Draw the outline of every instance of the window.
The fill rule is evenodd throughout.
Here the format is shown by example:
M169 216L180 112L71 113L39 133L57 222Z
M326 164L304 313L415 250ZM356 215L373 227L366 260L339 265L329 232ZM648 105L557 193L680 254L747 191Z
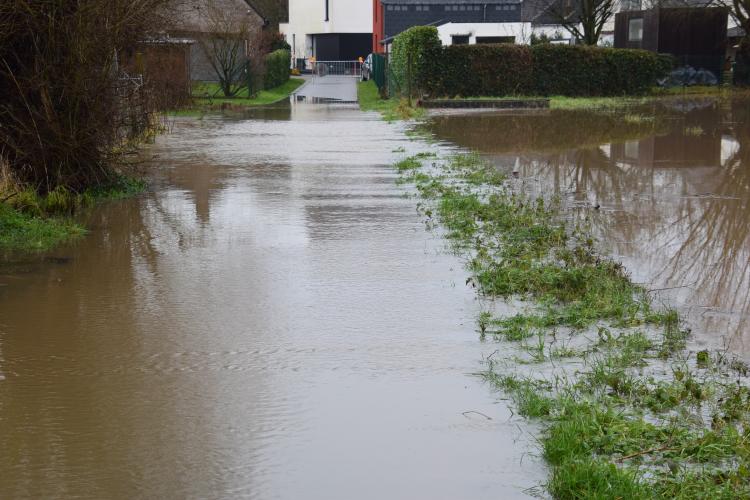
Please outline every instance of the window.
M498 43L515 44L515 36L476 36L476 44L500 44Z
M621 0L621 11L634 11L641 10L641 0Z
M452 44L455 45L468 45L470 40L470 36L468 35L452 35Z
M629 31L628 40L631 42L638 42L642 41L643 35L643 18L637 18L635 19L630 19L629 24Z

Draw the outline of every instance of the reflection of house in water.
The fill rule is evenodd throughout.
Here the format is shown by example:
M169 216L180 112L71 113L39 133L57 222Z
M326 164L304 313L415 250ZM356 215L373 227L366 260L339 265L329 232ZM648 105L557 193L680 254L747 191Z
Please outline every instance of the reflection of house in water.
M689 135L682 130L673 130L667 135L647 137L649 138L610 145L611 159L616 162L631 166L650 168L677 168L685 166L696 167L720 167L722 155L722 141L721 136L712 134Z

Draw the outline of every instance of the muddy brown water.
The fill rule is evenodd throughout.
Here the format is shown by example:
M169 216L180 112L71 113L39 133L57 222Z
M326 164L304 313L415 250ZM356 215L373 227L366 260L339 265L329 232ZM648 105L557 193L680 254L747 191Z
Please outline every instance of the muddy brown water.
M389 125L350 106L299 103L237 117L181 119L145 153L153 163L154 189L137 199L104 205L87 216L92 233L78 243L35 259L11 260L0 267L0 498L35 498L488 499L525 497L547 478L532 437L536 430L521 420L473 374L498 345L479 343L473 322L480 308L473 290L465 286L464 262L446 253L440 235L426 232L413 200L405 197L390 164L408 154L426 150L477 149L532 193L559 195L570 218L590 226L605 251L619 260L663 302L679 305L694 332L690 348L726 346L747 358L750 351L748 320L750 313L750 102L680 99L621 112L557 111L537 113L437 113L426 127L441 142L429 146L406 138L402 125Z
M557 110L532 114L485 113L479 114L442 113L434 117L426 129L450 144L477 150L534 194L558 194L570 218L591 228L599 241L599 246L614 258L623 262L636 281L653 291L656 303L679 307L693 333L690 349L719 348L750 359L750 101L742 99L729 100L678 98L616 112L565 111Z
M473 374L498 346L479 343L474 324L479 307L473 290L465 286L463 262L445 252L441 237L426 231L414 203L396 183L392 163L423 144L406 140L402 128L348 106L298 104L231 118L181 119L145 153L153 162L154 189L137 199L106 204L88 215L89 237L39 258L5 262L0 269L0 498L39 498L478 499L517 498L547 478L530 429Z

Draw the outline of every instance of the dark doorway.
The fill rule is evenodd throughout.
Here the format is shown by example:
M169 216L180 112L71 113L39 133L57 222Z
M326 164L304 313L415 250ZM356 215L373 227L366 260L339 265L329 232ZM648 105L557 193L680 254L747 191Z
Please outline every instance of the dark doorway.
M360 57L366 57L372 50L372 33L346 33L344 34L328 34L314 35L315 56L318 61L351 61L356 60Z

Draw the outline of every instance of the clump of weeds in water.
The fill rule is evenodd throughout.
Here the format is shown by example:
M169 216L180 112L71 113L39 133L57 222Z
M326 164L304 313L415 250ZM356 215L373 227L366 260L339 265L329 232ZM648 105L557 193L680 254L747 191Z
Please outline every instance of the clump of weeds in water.
M750 394L747 365L717 352L687 353L688 334L676 310L654 308L648 292L632 281L624 266L596 252L594 238L584 229L566 225L558 199L533 198L515 190L502 173L474 154L434 158L431 153L410 157L396 165L405 182L413 182L422 199L419 210L444 226L453 247L467 258L471 281L485 298L524 300L531 306L516 315L497 317L487 310L477 318L480 337L504 343L505 361L486 360L482 377L512 400L514 409L524 417L540 420L546 429L540 441L544 457L553 469L546 489L556 498L750 498ZM524 366L534 367L524 376ZM514 355L525 352L525 360ZM626 120L642 120L639 115Z

